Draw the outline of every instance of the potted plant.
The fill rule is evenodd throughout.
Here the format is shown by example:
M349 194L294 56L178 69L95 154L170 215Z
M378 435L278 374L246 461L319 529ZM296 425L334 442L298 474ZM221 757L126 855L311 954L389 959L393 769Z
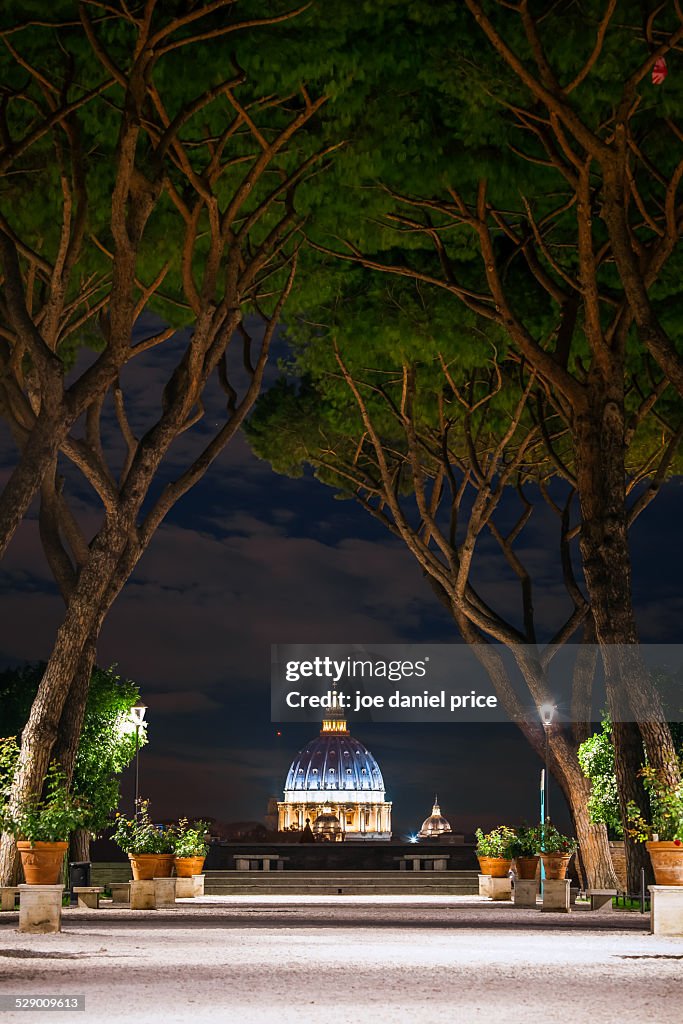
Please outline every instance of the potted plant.
M175 869L178 877L190 877L201 873L208 849L206 842L206 834L208 830L208 824L201 821L195 821L191 827L186 817L179 820L175 831Z
M130 861L134 880L150 880L156 877L163 877L164 866L163 857L165 852L168 857L169 836L164 834L150 819L148 801L141 801L139 815L129 820L117 814L115 828L111 838L127 854Z
M629 835L646 844L654 872L656 885L683 886L683 782L672 788L653 767L647 765L640 772L650 796L653 823L647 823L634 803L629 804Z
M511 841L510 853L515 862L517 877L523 880L535 880L538 868L539 860L538 852L540 839L538 827L521 826L515 830L515 838Z
M173 828L162 825L155 825L159 834L158 839L158 847L159 851L157 862L156 877L171 877L174 872L175 847L176 837Z
M480 865L481 873L493 877L505 877L509 872L512 858L511 845L516 836L514 829L503 825L486 834L480 828L476 830L475 836L477 841L476 854Z
M577 844L575 839L562 834L548 820L537 829L540 847L539 854L543 863L545 878L551 880L564 879L570 861L577 848Z
M4 804L0 818L0 829L11 834L16 838L26 884L31 885L51 885L59 882L71 832L83 826L89 810L84 803L70 794L64 772L54 761L49 767L45 784L45 793L43 797L31 797L12 808L9 802Z

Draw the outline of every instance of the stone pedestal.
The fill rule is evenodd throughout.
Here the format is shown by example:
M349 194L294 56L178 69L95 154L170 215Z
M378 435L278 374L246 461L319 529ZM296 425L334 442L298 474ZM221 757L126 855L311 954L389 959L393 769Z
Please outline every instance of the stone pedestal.
M178 877L175 879L176 883L176 898L193 898L195 895L195 876L189 877Z
M174 877L161 877L153 879L154 889L154 897L157 908L175 906L176 896L176 885L177 879Z
M512 896L512 886L510 876L502 878L490 877L489 894L490 898L495 901L510 901Z
M202 874L184 878L180 877L175 879L176 885L176 898L192 898L204 895L204 882L205 876Z
M479 896L487 898L490 897L490 889L491 875L478 874L479 888Z
M130 901L130 882L123 883L110 883L109 887L111 890L113 904L128 904Z
M61 905L64 888L61 884L49 885L32 885L22 884L19 886L20 896L19 931L31 933L55 933L61 931Z
M153 880L133 880L129 883L130 889L130 908L135 910L156 909L155 894L155 884Z
M539 889L539 882L535 880L531 880L517 879L514 888L514 905L520 907L535 908Z
M660 936L668 936L683 937L683 886L672 886L650 885L649 889L651 900L651 933Z
M543 881L543 899L542 910L547 911L565 913L570 913L570 890L571 882L569 878L557 880L547 879Z

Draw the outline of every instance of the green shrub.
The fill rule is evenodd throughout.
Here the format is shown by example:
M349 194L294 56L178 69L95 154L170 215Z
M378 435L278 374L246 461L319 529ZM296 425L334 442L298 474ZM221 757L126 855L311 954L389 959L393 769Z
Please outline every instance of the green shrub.
M508 826L501 825L485 835L481 828L477 829L475 835L477 841L476 856L481 857L511 859L512 855L510 851L516 838L516 831Z

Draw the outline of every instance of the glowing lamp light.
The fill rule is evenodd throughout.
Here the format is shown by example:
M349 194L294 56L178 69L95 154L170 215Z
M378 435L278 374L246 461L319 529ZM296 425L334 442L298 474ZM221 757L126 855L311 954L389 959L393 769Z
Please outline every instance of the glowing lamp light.
M555 712L557 709L555 705L546 703L542 705L538 708L542 723L545 726L549 726L552 722Z
M413 844L414 844L418 843L418 839L417 835L413 834L409 836L409 842Z
M146 705L139 700L130 710L130 714L131 720L134 726L139 727L143 724L145 717L145 713L147 709Z

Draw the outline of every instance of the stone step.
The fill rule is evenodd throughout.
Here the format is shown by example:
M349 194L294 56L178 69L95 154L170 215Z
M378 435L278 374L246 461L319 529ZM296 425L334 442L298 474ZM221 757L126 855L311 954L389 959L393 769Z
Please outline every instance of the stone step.
M282 896L293 896L376 895L395 895L468 896L478 896L478 889L473 886L446 886L432 887L416 884L409 886L380 885L365 887L360 887L352 884L343 886L326 886L317 888L313 891L296 885L286 887L263 885L259 886L205 887L205 896L259 896L263 895Z
M270 879L286 878L300 880L326 880L340 878L358 880L367 879L374 880L378 879L387 880L396 879L400 881L417 877L430 879L469 880L478 880L478 872L466 870L458 871L392 871L388 870L370 871L337 871L333 870L323 871L298 871L285 869L281 871L224 871L214 870L205 871L206 879L245 879L267 875Z

